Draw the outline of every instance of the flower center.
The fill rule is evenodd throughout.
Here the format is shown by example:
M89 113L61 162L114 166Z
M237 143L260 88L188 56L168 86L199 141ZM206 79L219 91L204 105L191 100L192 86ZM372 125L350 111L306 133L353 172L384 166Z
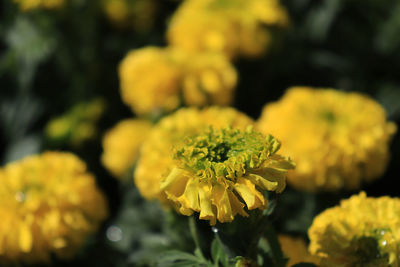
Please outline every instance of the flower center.
M389 259L389 255L382 250L382 245L384 246L386 245L385 240L382 240L380 234L383 230L381 231L376 231L376 235L372 236L363 236L352 240L351 245L355 258L355 260L359 265L356 266L387 266Z
M234 181L239 177L244 175L251 169L255 169L260 168L268 156L276 152L279 148L279 142L271 136L264 137L261 133L255 132L250 128L245 131L237 130L230 128L216 130L211 127L204 132L198 135L192 136L183 141L183 145L175 148L174 157L178 162L179 167L196 174L201 179L214 180L212 179L222 178Z
M321 117L326 121L330 123L334 123L336 120L336 115L331 111L329 110L325 110L321 112Z

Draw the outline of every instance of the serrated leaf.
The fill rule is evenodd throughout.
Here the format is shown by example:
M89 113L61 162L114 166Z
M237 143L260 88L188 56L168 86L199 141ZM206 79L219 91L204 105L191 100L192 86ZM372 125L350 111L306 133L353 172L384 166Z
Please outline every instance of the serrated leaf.
M164 264L185 261L191 262L199 264L204 264L204 261L196 256L189 253L176 250L171 250L161 254L159 260L158 259L159 264Z
M212 258L216 266L220 266L218 264L220 261L223 266L228 266L229 262L229 258L224 249L221 241L217 236L213 241L211 247L211 252Z

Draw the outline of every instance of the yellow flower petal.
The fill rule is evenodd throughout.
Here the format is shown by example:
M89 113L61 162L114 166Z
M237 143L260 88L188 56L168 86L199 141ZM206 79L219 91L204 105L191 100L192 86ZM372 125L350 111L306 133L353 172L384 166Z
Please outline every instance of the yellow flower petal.
M31 250L33 241L32 235L28 226L24 223L22 223L19 228L19 244L22 252L28 252Z
M234 215L239 214L242 216L247 217L248 217L248 215L244 210L244 204L237 198L233 192L229 191L228 190L229 199L233 212Z
M228 193L226 188L224 186L220 185L214 185L212 189L212 198L213 202L217 209L217 217L220 222L229 222L233 221L234 217L231 206Z
M242 198L246 203L248 209L263 208L266 206L264 197L255 187L254 183L247 179L242 178L238 178L237 181L234 186L235 190Z
M216 223L216 214L213 210L211 199L211 191L210 186L206 185L204 185L199 188L200 206L200 213L199 217L200 219L209 220L211 225L215 225Z

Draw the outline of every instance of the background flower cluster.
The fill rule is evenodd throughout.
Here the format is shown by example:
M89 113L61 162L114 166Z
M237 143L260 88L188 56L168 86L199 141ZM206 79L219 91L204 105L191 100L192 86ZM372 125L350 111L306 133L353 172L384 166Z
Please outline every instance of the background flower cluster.
M0 148L0 265L11 266L207 266L355 266L400 266L400 198L395 186L400 155L398 126L400 118L400 38L400 4L394 0L326 0L322 1L254 0L4 0L0 6Z

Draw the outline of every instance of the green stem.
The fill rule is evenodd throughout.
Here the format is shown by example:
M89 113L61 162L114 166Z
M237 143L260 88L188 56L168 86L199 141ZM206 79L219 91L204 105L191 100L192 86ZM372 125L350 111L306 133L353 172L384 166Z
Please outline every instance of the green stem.
M266 226L266 222L267 216L263 216L263 215L264 214L260 213L257 219L254 232L253 230L252 232L252 236L253 235L247 250L246 256L251 259L256 260L257 258L257 249L259 241L265 231Z
M278 267L285 267L286 265L286 260L283 253L274 228L273 227L271 223L268 223L266 227L265 235L270 246L272 254L273 254L273 260L275 261L275 265Z
M195 219L193 216L189 216L189 227L192 238L195 244L197 253L204 259L206 259L205 258L202 252L198 236Z

